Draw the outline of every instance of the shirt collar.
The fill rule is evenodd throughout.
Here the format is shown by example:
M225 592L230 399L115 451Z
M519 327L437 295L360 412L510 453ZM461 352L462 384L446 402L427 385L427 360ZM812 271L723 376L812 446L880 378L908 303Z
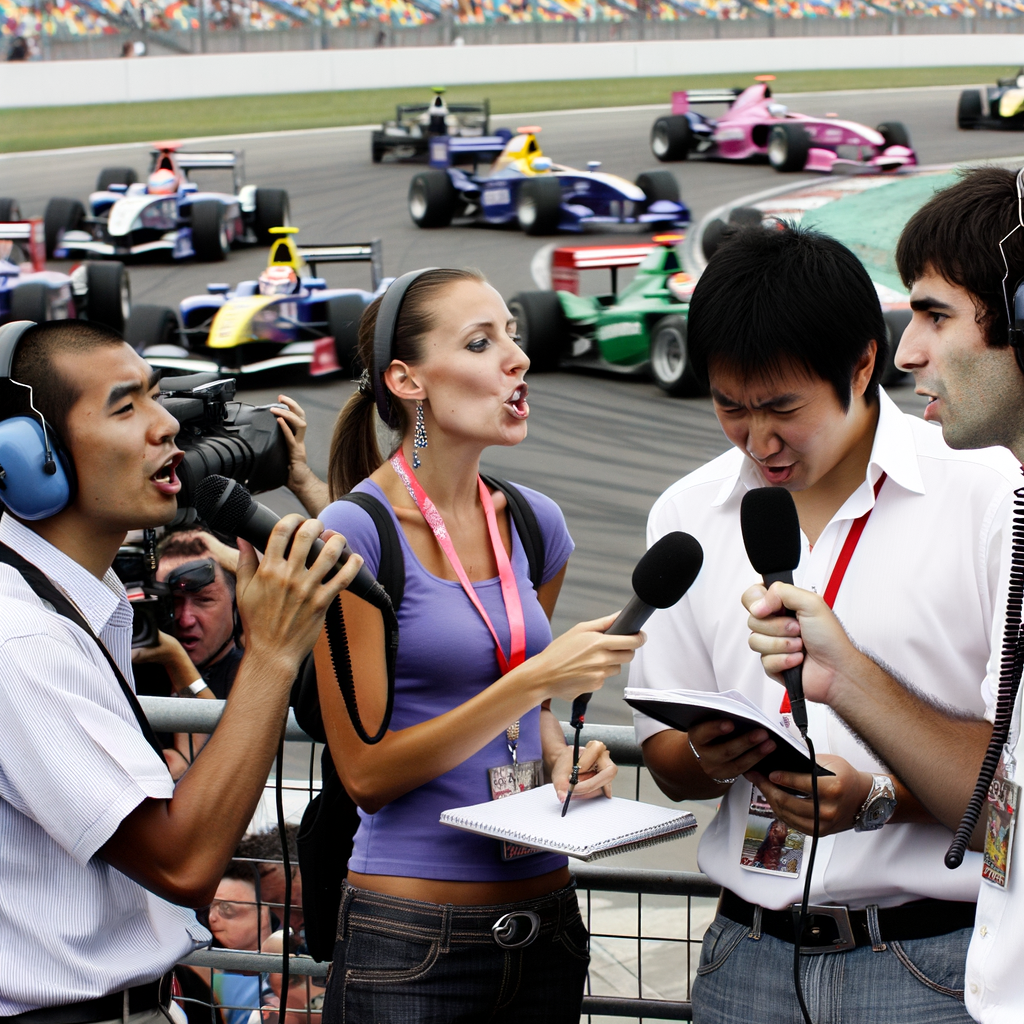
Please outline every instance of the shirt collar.
M868 466L865 483L854 492L836 515L836 519L857 518L874 505L873 487L883 472L895 483L912 493L924 494L925 490L911 428L904 415L884 390L879 387L879 416ZM766 486L751 459L737 449L733 449L736 470L723 480L712 506L717 507L724 505L738 492Z
M3 514L0 518L0 541L31 562L64 591L80 611L97 636L108 626L123 626L131 622L132 614L123 586L111 568L101 580L10 514Z

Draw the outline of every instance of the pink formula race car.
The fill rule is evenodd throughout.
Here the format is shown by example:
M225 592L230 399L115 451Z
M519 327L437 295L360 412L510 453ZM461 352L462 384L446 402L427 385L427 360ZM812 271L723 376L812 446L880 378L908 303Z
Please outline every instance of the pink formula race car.
M901 122L885 122L875 129L834 117L816 118L792 112L772 98L769 82L774 76L760 76L749 88L673 92L672 115L659 118L652 127L651 145L654 155L661 161L683 160L693 154L724 160L767 160L777 171L894 171L917 163L906 128ZM729 103L728 111L720 118L711 118L692 109L695 104Z

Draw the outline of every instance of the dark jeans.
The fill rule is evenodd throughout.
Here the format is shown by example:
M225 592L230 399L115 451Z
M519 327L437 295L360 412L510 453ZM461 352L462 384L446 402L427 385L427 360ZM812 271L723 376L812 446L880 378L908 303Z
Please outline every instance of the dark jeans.
M584 984L589 963L588 934L580 914L574 884L542 898L507 905L467 907L433 904L383 895L345 885L339 918L338 939L324 1004L323 1024L532 1024L578 1024ZM516 914L503 938L505 949L496 939L491 927L506 914ZM525 943L538 925L532 941L512 949L517 943Z

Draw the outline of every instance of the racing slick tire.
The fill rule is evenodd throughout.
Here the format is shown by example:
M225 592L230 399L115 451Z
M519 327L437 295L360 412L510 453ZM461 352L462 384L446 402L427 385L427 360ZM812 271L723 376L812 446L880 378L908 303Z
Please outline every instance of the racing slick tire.
M783 172L802 171L805 167L810 147L810 137L802 126L790 123L773 125L768 137L767 150L768 161L776 171Z
M519 342L529 358L532 372L546 372L556 370L567 349L569 338L568 326L561 304L555 291L527 291L516 293L508 302L509 311L516 320L520 338Z
M959 129L964 130L974 129L981 121L983 116L983 100L981 91L977 89L970 89L961 91L958 103L957 114L957 125Z
M12 198L0 197L0 222L15 222L22 220L19 204L17 200Z
M270 245L274 238L269 232L272 227L288 226L290 213L289 197L286 190L273 188L256 188L255 200L254 229L260 245Z
M177 314L173 309L163 306L147 304L138 304L133 306L125 326L124 335L125 341L140 353L151 347L159 345L180 345L180 327Z
M876 130L884 137L886 147L896 145L910 148L910 137L909 132L905 125L901 122L883 122L877 126Z
M137 176L135 170L129 167L107 167L100 171L97 178L96 191L108 191L110 184L121 184L127 186L137 183Z
M562 191L558 179L552 176L527 179L520 184L516 198L516 215L519 226L525 234L535 236L551 235L556 233L561 219Z
M692 367L688 354L686 318L680 315L668 315L657 321L651 331L650 352L651 374L656 384L669 395L678 397L700 395L704 390Z
M334 339L336 357L342 369L363 369L359 366L358 349L358 331L361 318L366 306L360 295L342 295L334 297L327 301L326 316L328 328Z
M912 313L909 309L905 310L896 309L887 311L883 315L885 321L888 345L887 364L883 370L880 382L883 387L891 387L903 385L909 383L912 379L911 375L898 367L895 362L895 357L902 335L912 318Z
M702 250L705 260L710 260L723 242L735 232L735 225L731 225L719 218L714 218L705 229L701 241Z
M30 320L37 323L45 322L51 319L50 289L43 282L25 282L16 286L11 293L10 308L10 319L14 321L19 320Z
M90 261L85 263L87 290L86 308L89 321L104 324L123 336L131 311L131 298L129 277L123 263Z
M79 229L85 217L84 205L78 200L71 198L53 198L48 201L44 213L44 234L46 254L48 258L52 258L60 238L64 232Z
M639 174L635 180L635 184L643 191L646 197L645 207L659 201L680 202L680 195L678 183L671 171L663 170L651 170Z
M652 127L650 142L653 155L662 162L686 160L692 144L692 131L688 119L681 114L657 119Z
M411 181L408 196L408 208L413 221L419 228L448 227L455 213L458 197L456 190L446 170L435 168L415 175Z
M740 227L755 226L761 226L762 222L762 215L761 211L753 207L744 207L740 206L731 210L729 216L729 223Z
M223 261L228 254L230 247L226 225L224 219L224 208L220 200L205 200L191 203L191 231L192 245L197 259L208 262Z

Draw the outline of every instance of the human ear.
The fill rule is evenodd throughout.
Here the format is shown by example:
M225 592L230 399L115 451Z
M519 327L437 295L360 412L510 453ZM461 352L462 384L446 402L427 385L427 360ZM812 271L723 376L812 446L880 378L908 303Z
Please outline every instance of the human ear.
M423 400L426 396L425 390L416 380L413 369L407 364L395 359L388 367L383 376L386 387L398 398L404 400Z
M853 395L858 398L862 397L865 393L873 373L878 352L878 345L875 339L871 339L868 343L854 370L853 378L851 383Z

